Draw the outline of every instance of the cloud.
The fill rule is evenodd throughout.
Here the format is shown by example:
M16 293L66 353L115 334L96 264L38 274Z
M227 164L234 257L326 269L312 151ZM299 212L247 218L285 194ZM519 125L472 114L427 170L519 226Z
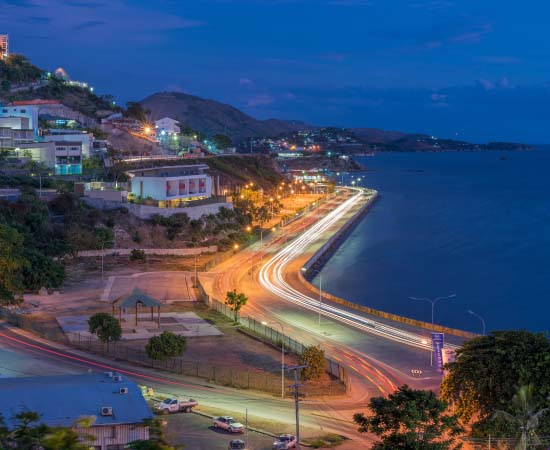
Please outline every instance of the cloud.
M444 101L446 100L448 96L445 94L436 93L432 93L430 96L431 100L432 100L435 102L439 102Z
M243 77L239 79L239 85L242 86L248 86L253 84L253 81L250 79L246 77Z
M96 27L107 24L106 23L106 22L98 20L93 20L89 21L86 21L76 25L72 28L75 30L82 30Z
M375 29L369 32L370 37L377 38L385 41L384 44L389 40L393 40L404 44L404 50L412 51L425 50L432 50L453 45L462 45L479 43L485 35L493 31L492 25L486 22L481 23L469 18L462 18L458 20L443 22L436 26L424 27L420 28L415 25L393 29L383 28Z
M182 29L202 26L205 22L185 18L166 12L161 9L146 9L122 0L112 0L108 2L88 0L44 0L20 1L9 0L9 7L2 9L2 20L10 24L10 30L13 34L24 35L32 34L49 35L51 40L55 41L57 36L63 40L67 35L71 35L71 40L87 45L97 41L110 41L115 45L126 42L139 43L155 42L164 38L162 32L178 29ZM101 26L101 33L94 35L92 40L87 34L73 33L77 31L83 31ZM40 9L40 16L36 15L35 9Z
M477 84L487 91L493 90L495 87L495 83L489 80L482 78L481 78L477 80Z
M489 24L482 24L477 30L473 30L460 33L450 37L448 41L455 43L476 43L480 42L482 37L488 33L492 31L492 26Z
M247 104L248 107L255 108L263 106L271 105L275 100L273 96L269 94L263 93L259 93L261 94L257 94L252 97L248 99Z
M518 64L522 61L518 58L513 56L483 56L476 58L476 61L484 63L496 65L501 65Z
M434 1L429 1L414 3L409 6L412 8L417 9L421 9L431 11L445 10L454 6L454 3L450 1L440 0L432 0Z
M348 55L343 53L327 53L325 54L320 55L321 59L332 62L344 62L348 57Z

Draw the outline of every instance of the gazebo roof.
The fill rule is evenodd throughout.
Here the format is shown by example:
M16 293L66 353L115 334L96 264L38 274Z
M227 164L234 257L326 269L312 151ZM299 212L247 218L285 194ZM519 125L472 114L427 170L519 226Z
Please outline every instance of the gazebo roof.
M134 288L132 292L127 297L123 297L117 307L122 308L132 308L139 304L146 307L150 307L161 306L161 303L156 300L152 297L148 295L138 288Z

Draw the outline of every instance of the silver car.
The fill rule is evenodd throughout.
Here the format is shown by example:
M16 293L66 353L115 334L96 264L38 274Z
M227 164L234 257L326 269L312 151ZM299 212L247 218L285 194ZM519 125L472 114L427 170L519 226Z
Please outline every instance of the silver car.
M213 424L214 428L218 428L223 429L231 433L244 433L244 426L240 423L234 420L233 417L227 416L222 416L220 417L214 418Z
M297 440L295 436L290 434L283 434L278 437L278 440L273 443L272 448L274 450L285 450L295 448L297 443Z

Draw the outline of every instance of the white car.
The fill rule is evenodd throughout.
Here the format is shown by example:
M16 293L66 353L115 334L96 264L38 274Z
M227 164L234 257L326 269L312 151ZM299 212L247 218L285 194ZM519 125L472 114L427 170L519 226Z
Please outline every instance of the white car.
M214 428L218 428L223 429L231 433L244 433L244 426L240 423L236 421L230 416L222 416L214 419L213 424Z
M296 447L297 441L295 436L290 434L283 434L278 437L278 440L273 443L272 448L274 450L284 450L291 449Z

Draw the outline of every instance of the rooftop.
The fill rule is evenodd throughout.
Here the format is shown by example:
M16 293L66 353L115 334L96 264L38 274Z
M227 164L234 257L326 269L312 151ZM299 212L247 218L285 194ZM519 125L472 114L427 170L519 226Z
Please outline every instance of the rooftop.
M121 377L123 381L116 381L104 373L94 374L9 378L0 379L0 412L8 424L12 425L13 416L22 411L32 411L41 414L41 421L50 426L72 426L76 420L83 416L96 416L95 425L111 425L140 423L152 416L140 389L136 384L125 377ZM112 407L112 415L102 415L100 410L104 407ZM120 393L120 388L128 388L128 393Z
M161 167L149 168L131 170L127 172L130 176L153 177L173 177L191 175L199 175L203 173L203 171L209 169L208 165L204 164L197 164L193 165L164 166Z

